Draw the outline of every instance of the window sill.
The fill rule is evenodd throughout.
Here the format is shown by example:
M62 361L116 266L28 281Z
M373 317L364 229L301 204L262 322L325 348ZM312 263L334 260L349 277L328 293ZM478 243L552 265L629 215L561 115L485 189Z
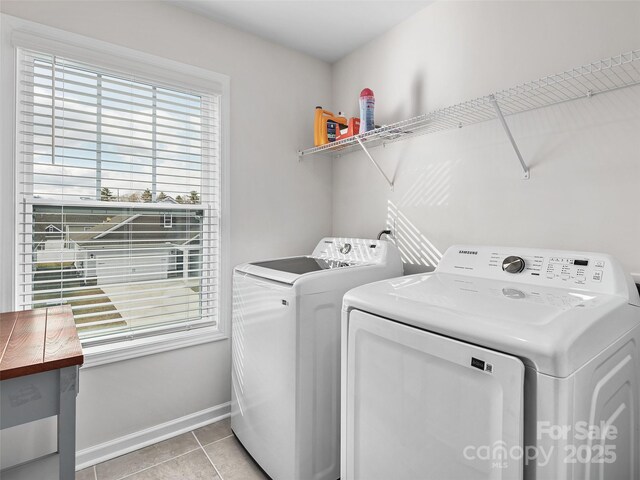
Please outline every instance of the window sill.
M228 335L213 326L190 330L118 342L110 344L100 345L84 348L84 363L82 368L88 368L154 354L227 339Z

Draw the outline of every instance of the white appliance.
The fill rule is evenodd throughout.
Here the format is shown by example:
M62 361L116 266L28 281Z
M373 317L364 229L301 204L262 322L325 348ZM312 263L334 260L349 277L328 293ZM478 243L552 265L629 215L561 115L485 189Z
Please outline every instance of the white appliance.
M237 437L261 467L273 480L336 480L339 476L340 406L340 313L344 293L353 287L386 278L402 275L402 263L397 248L387 241L343 238L323 238L310 256L292 257L240 265L235 268L233 280L232 363L232 387L231 426Z
M614 258L603 254L516 248L459 246L449 248L435 272L382 281L351 290L344 297L342 335L342 480L467 480L482 479L577 480L640 480L640 300L635 285Z

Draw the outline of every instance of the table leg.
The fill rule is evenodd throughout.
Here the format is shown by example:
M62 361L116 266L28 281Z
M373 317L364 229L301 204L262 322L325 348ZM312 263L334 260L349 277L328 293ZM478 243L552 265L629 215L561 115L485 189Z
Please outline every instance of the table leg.
M59 386L58 442L59 467L59 480L74 480L75 476L75 469L76 443L75 439L76 429L76 400L78 376L78 366L73 366L60 369Z

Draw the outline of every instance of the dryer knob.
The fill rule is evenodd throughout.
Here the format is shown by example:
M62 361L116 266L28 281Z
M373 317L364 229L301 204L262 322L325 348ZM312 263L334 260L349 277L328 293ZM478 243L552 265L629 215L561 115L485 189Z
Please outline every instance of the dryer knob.
M525 262L523 258L516 256L509 256L504 259L502 263L502 268L505 272L514 274L519 273L523 271L525 267Z

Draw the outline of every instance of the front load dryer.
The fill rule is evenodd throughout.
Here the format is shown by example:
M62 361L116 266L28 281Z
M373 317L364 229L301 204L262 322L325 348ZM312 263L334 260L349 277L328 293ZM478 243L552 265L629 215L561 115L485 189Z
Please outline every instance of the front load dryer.
M388 241L344 238L323 238L311 255L276 259L239 265L235 268L233 278L231 426L238 439L267 474L274 480L335 480L339 478L340 404L340 317L343 294L349 289L370 282L402 275L402 264L397 247Z
M447 250L435 272L382 281L351 290L344 297L342 333L342 480L520 480L640 480L640 301L636 286L614 258L603 254L519 248L457 246Z

